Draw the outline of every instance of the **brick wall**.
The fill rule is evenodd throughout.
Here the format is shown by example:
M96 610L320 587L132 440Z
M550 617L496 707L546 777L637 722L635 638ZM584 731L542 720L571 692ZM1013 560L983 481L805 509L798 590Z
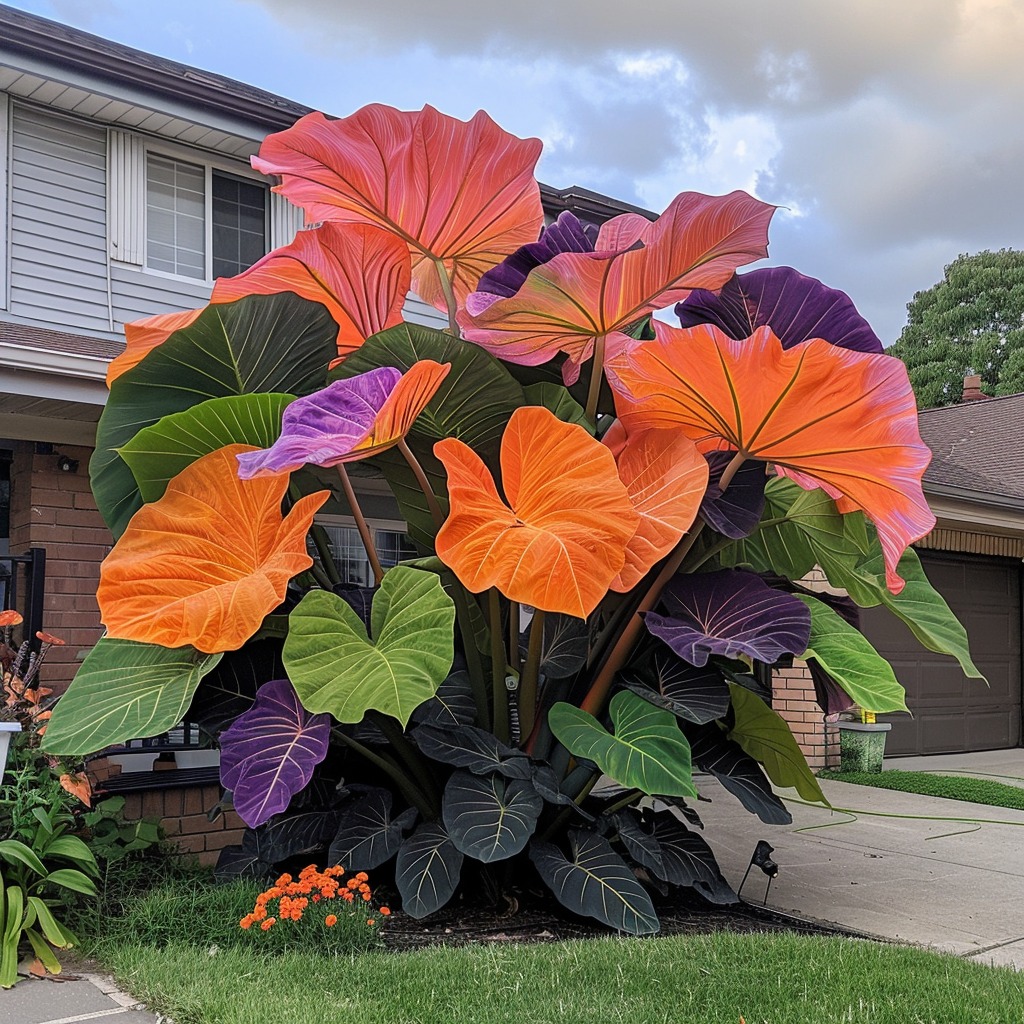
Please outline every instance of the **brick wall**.
M168 839L180 853L195 856L202 865L214 865L222 848L240 843L245 825L233 810L220 815L215 822L208 821L207 812L220 801L221 791L217 783L201 787L182 788L176 787L125 794L124 815L126 819L154 818L160 821L167 833Z
M94 645L102 633L96 596L99 577L99 566L113 542L97 510L89 487L88 464L91 448L62 445L55 450L80 463L76 472L63 472L57 468L57 454L44 452L48 445L15 452L11 469L11 551L19 554L33 547L44 547L47 555L44 629L66 641L66 646L49 649L44 681L59 692L71 681L83 655Z
M814 684L805 662L796 661L793 668L776 670L773 674L773 707L790 726L807 759L810 768L814 771L839 766L838 730L825 722L823 713L816 700Z

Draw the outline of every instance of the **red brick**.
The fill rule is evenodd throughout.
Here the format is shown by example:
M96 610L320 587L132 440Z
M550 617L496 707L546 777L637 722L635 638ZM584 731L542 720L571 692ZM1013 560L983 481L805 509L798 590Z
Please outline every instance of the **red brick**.
M184 853L202 853L205 849L205 837L197 834L177 836L171 840L173 845L178 851Z
M241 843L242 832L235 830L226 830L218 833L207 833L205 837L205 843L207 851L218 851L227 846L237 845Z

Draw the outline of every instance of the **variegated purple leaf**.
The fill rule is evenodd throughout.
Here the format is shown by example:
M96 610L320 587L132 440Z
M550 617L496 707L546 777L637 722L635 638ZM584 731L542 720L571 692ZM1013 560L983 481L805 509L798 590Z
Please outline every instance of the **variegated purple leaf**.
M734 339L747 339L758 327L769 326L787 349L813 338L821 338L836 346L863 352L882 353L884 347L867 322L857 311L851 299L843 292L829 287L788 267L762 269L732 277L718 293L697 288L674 309L683 328L708 323L718 326Z
M380 367L351 378L337 381L315 393L295 400L284 410L281 435L271 448L238 455L240 479L250 479L256 476L295 470L306 464L325 466L336 465L370 434L380 410L402 377L401 371L392 367Z
M661 596L671 614L646 613L644 619L647 630L669 646L679 656L695 666L705 666L711 654L734 658L744 655L770 664L786 653L801 654L807 647L810 635L810 614L806 605L796 597L771 588L756 574L733 569L676 577Z
M836 716L854 707L856 703L841 687L838 683L815 658L809 658L807 663L814 686L817 703L827 717Z
M709 483L700 507L699 515L713 528L726 537L736 540L746 537L757 527L764 509L765 501L765 487L767 480L763 463L749 459L742 465L724 492L719 485L723 472L736 454L730 451L704 453L710 469Z
M594 252L597 228L583 223L572 213L565 211L550 225L543 230L539 240L521 247L481 277L474 293L467 298L467 309L473 315L491 303L495 297L511 297L517 293L532 270L564 252Z
M259 688L253 708L241 715L221 736L221 781L225 788L232 791L235 810L249 827L255 828L286 808L292 797L309 783L314 769L326 756L330 734L331 716L327 714L311 714L302 706L289 680L272 680Z

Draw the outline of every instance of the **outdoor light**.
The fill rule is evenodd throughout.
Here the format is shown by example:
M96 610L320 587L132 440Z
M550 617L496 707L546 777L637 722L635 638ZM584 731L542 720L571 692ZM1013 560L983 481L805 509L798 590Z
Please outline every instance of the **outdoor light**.
M67 473L77 473L79 466L79 461L62 454L57 457L57 467L59 471Z
M779 874L779 868L776 862L772 859L771 855L774 851L772 846L766 840L759 840L755 847L749 863L738 890L738 895L740 894L752 867L757 866L768 878L763 904L766 904L772 880Z

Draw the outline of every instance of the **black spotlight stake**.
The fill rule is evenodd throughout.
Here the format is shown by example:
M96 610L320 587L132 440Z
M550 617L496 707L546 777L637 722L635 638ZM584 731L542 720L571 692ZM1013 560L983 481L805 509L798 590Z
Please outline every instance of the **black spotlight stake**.
M766 905L772 881L779 873L779 868L777 864L770 856L775 850L766 840L759 840L755 847L749 863L738 890L737 895L741 895L743 886L746 881L752 867L757 866L768 878L763 904Z

